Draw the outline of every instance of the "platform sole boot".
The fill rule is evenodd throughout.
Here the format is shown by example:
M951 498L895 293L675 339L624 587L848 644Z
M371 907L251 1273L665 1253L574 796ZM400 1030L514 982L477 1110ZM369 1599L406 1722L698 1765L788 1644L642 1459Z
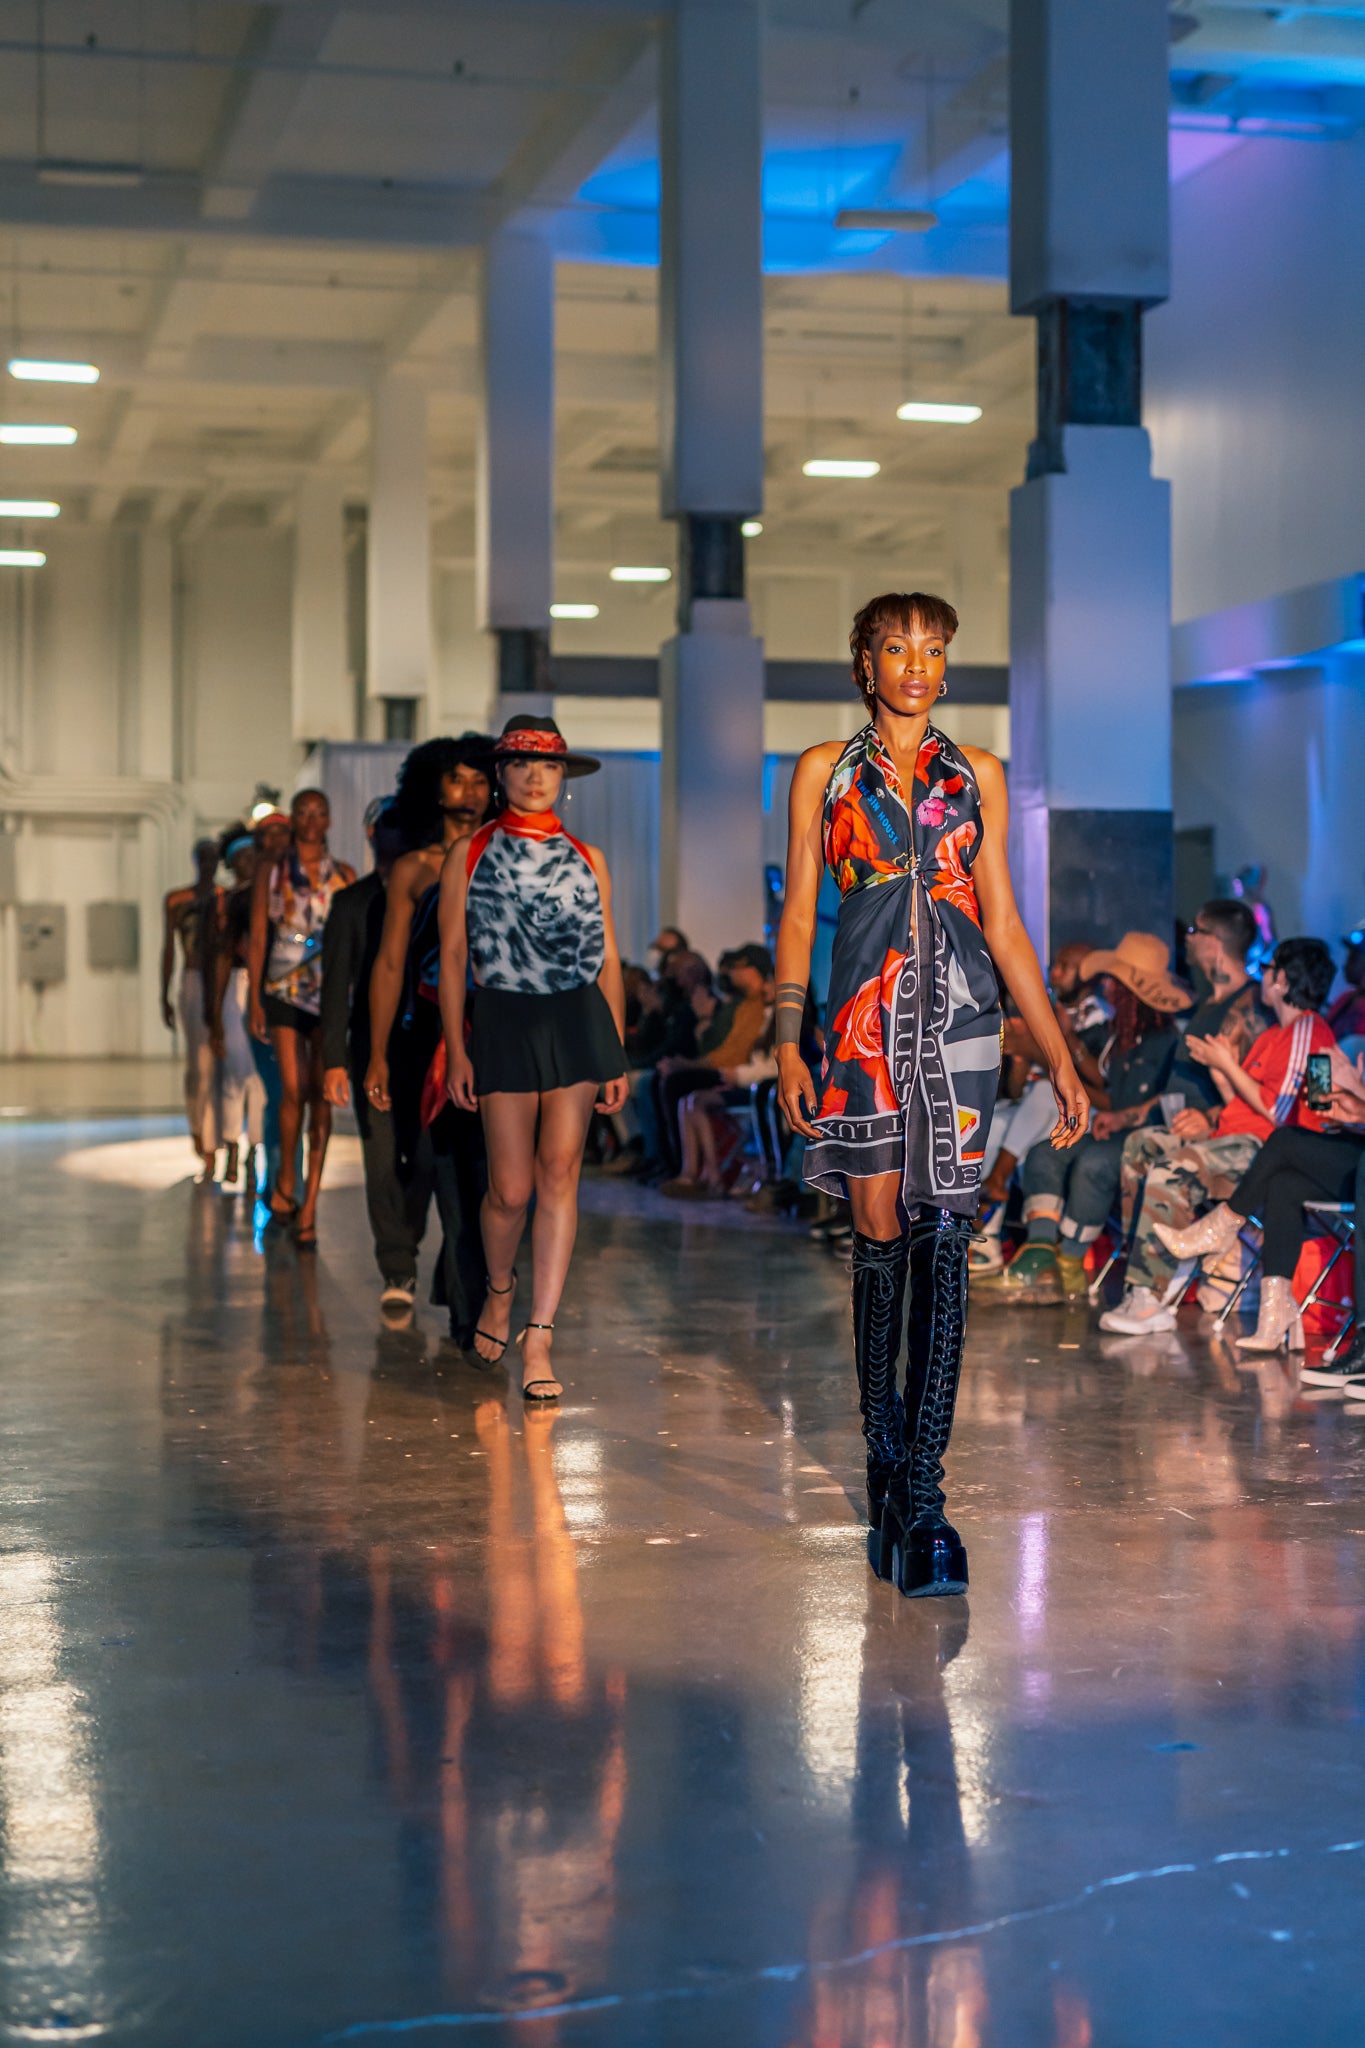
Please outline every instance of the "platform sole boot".
M904 1237L884 1242L854 1233L852 1239L852 1306L855 1360L867 1457L868 1560L881 1577L891 1576L890 1531L883 1544L884 1507L889 1489L903 1470L905 1459L902 1404L897 1390L897 1371L903 1332L908 1246Z
M893 1534L893 1573L898 1590L907 1597L949 1596L967 1592L968 1568L966 1548L944 1514L943 1461L951 1436L964 1345L971 1227L969 1221L947 1210L924 1208L912 1219L909 1237L910 1302L908 1319L905 1412L907 1515Z

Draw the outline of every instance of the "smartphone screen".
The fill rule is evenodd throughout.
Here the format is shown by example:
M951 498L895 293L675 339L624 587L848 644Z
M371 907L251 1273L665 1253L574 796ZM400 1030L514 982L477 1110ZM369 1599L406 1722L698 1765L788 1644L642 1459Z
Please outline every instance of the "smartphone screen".
M1322 1109L1330 1105L1332 1090L1331 1057L1326 1053L1317 1053L1308 1055L1306 1071L1306 1100L1309 1108Z

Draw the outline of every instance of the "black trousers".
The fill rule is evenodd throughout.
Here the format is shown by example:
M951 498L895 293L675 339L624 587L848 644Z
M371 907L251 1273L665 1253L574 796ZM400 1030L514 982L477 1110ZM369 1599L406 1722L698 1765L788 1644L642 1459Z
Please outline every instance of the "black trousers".
M411 1162L411 1172L401 1178L394 1118L390 1112L376 1111L365 1099L363 1071L351 1075L352 1096L362 1144L366 1205L378 1268L384 1279L410 1279L416 1276L418 1251L424 1233L433 1187L431 1147L424 1142Z
M428 1136L434 1172L435 1197L443 1229L443 1246L433 1280L432 1301L449 1310L451 1336L460 1344L470 1345L486 1296L486 1270L480 1223L480 1207L486 1185L486 1154L479 1116L449 1106L442 1112Z
M1328 1135L1285 1125L1272 1133L1230 1197L1229 1206L1241 1216L1259 1216L1264 1230L1263 1269L1268 1276L1292 1278L1306 1234L1303 1204L1307 1200L1360 1201L1360 1189L1365 1183L1365 1139L1342 1132ZM1365 1302L1365 1258L1358 1235L1355 1250L1356 1302Z

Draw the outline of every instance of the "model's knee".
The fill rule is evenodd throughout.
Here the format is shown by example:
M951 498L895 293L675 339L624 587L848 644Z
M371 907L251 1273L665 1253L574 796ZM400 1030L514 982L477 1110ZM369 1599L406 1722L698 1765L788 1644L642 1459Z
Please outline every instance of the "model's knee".
M528 1205L533 1189L533 1182L530 1176L504 1171L490 1176L486 1198L489 1208L496 1214L510 1218L523 1213Z
M576 1191L580 1174L581 1154L575 1152L572 1156L559 1154L538 1157L536 1162L535 1185L538 1198L545 1200L571 1199Z

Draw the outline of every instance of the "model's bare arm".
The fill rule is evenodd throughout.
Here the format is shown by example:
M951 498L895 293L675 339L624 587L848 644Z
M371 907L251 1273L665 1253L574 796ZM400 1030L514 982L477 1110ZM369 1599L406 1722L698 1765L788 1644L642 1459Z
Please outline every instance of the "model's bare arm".
M973 868L983 934L994 964L1047 1065L1059 1109L1059 1120L1051 1135L1053 1146L1061 1149L1076 1143L1086 1130L1091 1105L1054 1012L1036 954L1019 915L1008 866L1008 798L1003 770L998 760L986 750L963 747L979 784L983 838Z
M161 963L161 1004L163 1019L168 1029L174 1029L175 1017L170 992L174 969L176 929L175 917L188 892L178 890L167 893L163 908L163 943Z
M599 848L588 846L587 851L598 882L602 908L604 933L604 962L598 977L598 984L610 1008L618 1035L624 1046L625 1002L624 985L613 915L610 877L605 857ZM612 1114L623 1106L628 1090L627 1077L623 1075L603 1084L601 1096L596 1106L602 1114Z
M822 816L825 788L843 745L835 741L806 751L797 762L790 789L788 851L784 905L777 938L775 972L775 1027L779 1101L790 1125L809 1138L820 1137L810 1120L819 1104L814 1081L800 1054L800 1024L808 990L818 894L823 871Z
M249 1022L252 1035L262 1042L267 1042L269 1035L264 1015L262 993L268 940L271 867L263 861L257 868L253 883L248 950L249 980Z
M456 1106L469 1111L477 1110L472 1067L464 1044L465 989L468 959L466 917L468 840L460 839L448 851L442 870L439 901L440 959L439 976L439 998L446 1048L448 1093Z
M364 1083L367 1097L377 1110L388 1111L391 1107L387 1050L400 1002L416 892L425 878L425 868L419 853L403 855L394 865L387 888L385 915L380 945L371 975L369 994L371 1053Z

